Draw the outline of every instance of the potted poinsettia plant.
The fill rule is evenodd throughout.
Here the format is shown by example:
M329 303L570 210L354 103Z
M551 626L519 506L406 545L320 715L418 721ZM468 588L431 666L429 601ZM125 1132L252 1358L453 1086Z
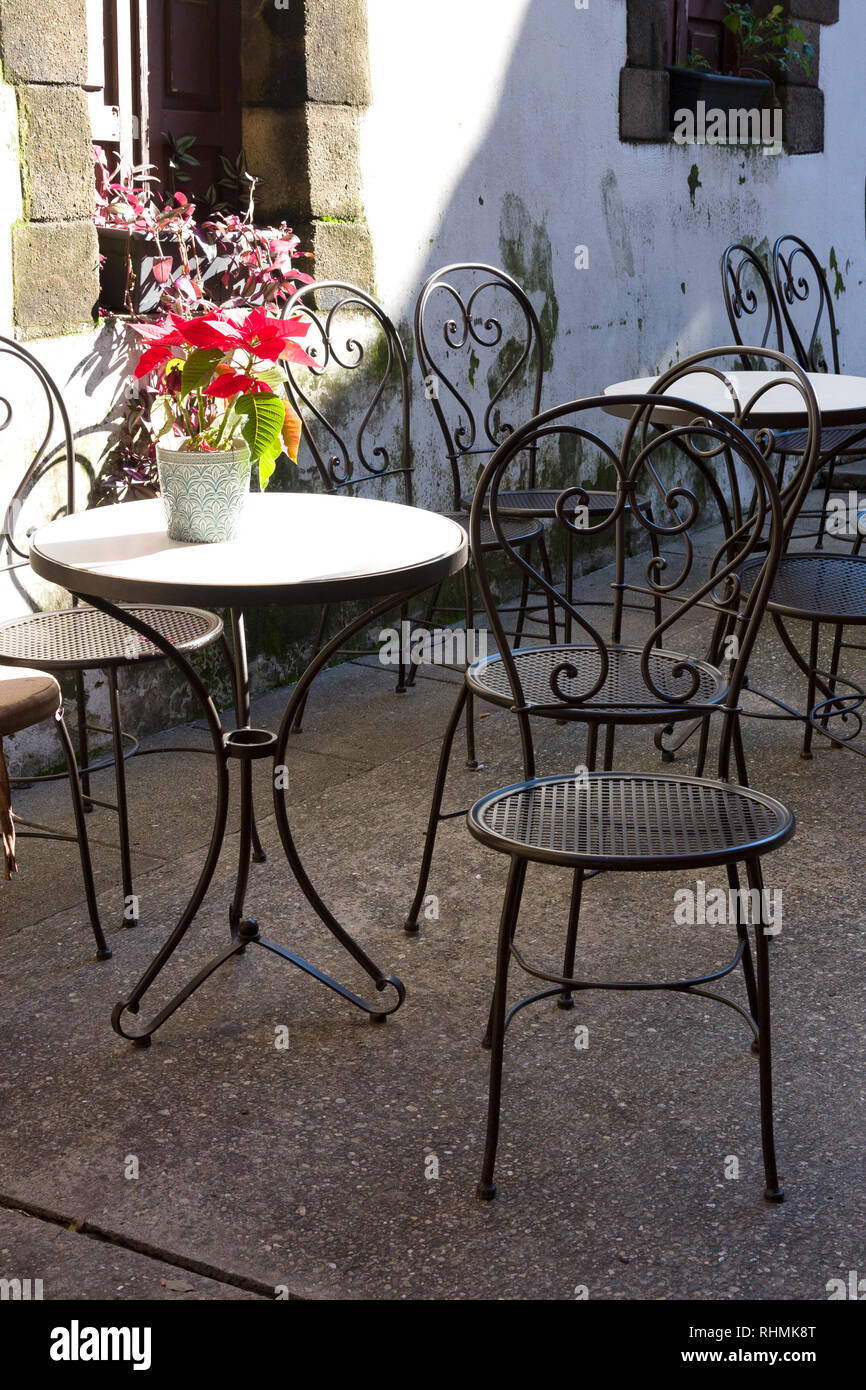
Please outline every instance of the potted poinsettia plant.
M260 307L216 309L189 319L170 313L162 323L132 325L142 340L142 352L134 375L139 380L156 373L155 398L151 406L151 424L155 437L158 472L170 539L214 543L236 535L248 489L252 464L257 465L260 487L265 489L283 450L296 463L302 423L284 395L280 360L315 366L297 340L307 335L308 324L299 317L284 319Z

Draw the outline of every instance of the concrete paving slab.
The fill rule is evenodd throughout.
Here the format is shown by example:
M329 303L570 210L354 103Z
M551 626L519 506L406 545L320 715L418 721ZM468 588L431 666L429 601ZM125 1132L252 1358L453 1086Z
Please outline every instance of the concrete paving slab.
M368 669L341 668L338 691L310 722L309 756L346 757L318 781L312 767L290 799L301 853L316 886L376 962L406 981L407 1004L381 1028L289 965L254 947L217 973L161 1030L148 1051L134 1050L109 1030L110 1008L143 970L183 904L202 851L185 843L146 875L144 926L115 937L116 957L100 966L90 962L81 907L26 919L0 950L1 1191L245 1278L313 1297L572 1299L583 1289L600 1299L824 1299L827 1281L861 1266L866 1204L863 1181L864 931L861 855L864 795L861 761L820 744L811 763L799 760L796 727L749 720L745 735L752 782L789 802L799 819L798 838L765 861L767 887L783 890L783 929L771 945L778 1145L787 1202L772 1208L763 1203L756 1066L742 1019L711 1001L668 994L584 993L571 1013L544 1002L518 1014L508 1035L498 1200L482 1207L474 1197L483 1140L488 1058L479 1045L491 991L496 929L507 865L472 839L459 818L443 827L431 878L431 916L415 939L401 930L413 889L439 735L455 692L446 681L429 680L393 714L395 696ZM713 926L674 927L674 893L695 875L607 875L586 886L578 965L586 978L669 978L730 959L733 935ZM248 905L264 929L356 988L369 983L315 919L279 855L252 873ZM231 838L201 914L144 1007L146 1017L225 942L236 845ZM529 874L519 940L528 959L559 968L570 875L535 865ZM455 808L521 775L514 720L498 710L478 724L485 769L470 773L456 757L446 803ZM582 735L572 727L547 724L538 733L541 771L573 767L582 755ZM617 743L617 763L639 770L661 766L649 732L630 729ZM795 697L799 685L769 637L758 658L775 691ZM181 789L157 778L148 789L154 820L175 816ZM666 770L693 770L691 743ZM734 974L720 990L743 1001L742 981ZM511 999L529 989L513 970ZM275 843L275 824L263 816L262 835ZM125 1176L132 1155L139 1177Z

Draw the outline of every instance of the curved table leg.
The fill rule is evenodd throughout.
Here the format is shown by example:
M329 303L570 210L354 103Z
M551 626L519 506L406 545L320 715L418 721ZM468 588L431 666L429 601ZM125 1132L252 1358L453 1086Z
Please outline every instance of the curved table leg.
M149 1045L152 1034L224 963L255 943L300 969L379 1022L397 1010L405 998L405 986L396 976L386 976L325 906L308 877L296 849L276 774L273 780L277 822L287 859L305 896L336 939L370 977L381 994L390 989L394 996L386 1007L378 1007L287 948L262 936L256 920L243 914L254 831L252 803L252 761L273 755L275 768L284 762L288 737L300 704L306 699L312 680L353 633L396 605L391 596L354 621L322 649L301 677L283 716L278 736L246 726L225 735L216 709L202 681L184 656L139 618L102 599L90 599L94 606L132 628L157 646L179 670L202 705L212 739L217 767L216 806L214 824L206 860L190 899L178 923L126 999L116 1005L111 1018L114 1030L140 1047ZM215 872L226 831L229 796L228 761L233 758L240 760L241 822L238 869L230 914L231 941L187 982L141 1030L132 1031L124 1015L138 1013L142 999L176 950L197 914ZM422 590L396 599L414 599Z
M296 685L282 718L274 756L274 800L276 820L285 853L296 880L321 921L374 982L379 992L391 988L397 996L389 1007L378 1009L353 995L328 977L321 974L271 942L261 941L263 945L297 964L340 994L368 1012L372 1021L381 1021L399 1008L405 997L405 986L396 976L385 976L329 909L310 880L299 854L289 822L285 796L276 774L277 769L284 766L288 739L298 710L303 708L313 681L334 655L359 631L402 602L410 603L426 590L421 589L406 595L391 596L373 606L335 635L314 657Z
M214 822L206 860L184 912L168 938L125 1000L118 1002L112 1014L112 1025L117 1033L141 1046L149 1045L151 1035L222 961L243 947L243 942L235 941L166 1006L150 1023L148 1027L138 1032L129 1032L124 1024L125 1013L137 1014L143 997L175 951L198 912L216 868L225 833L229 798L229 779L221 723L215 705L198 675L182 654L160 634L127 610L122 609L103 599L92 597L87 600L93 606L134 630L151 642L177 667L199 700L206 718L214 749L217 780Z

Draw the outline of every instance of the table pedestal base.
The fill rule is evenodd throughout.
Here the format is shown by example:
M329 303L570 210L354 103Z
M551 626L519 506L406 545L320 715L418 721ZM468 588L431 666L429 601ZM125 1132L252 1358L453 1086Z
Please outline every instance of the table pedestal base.
M403 1004L406 989L397 976L386 976L329 910L308 877L295 844L288 817L282 773L290 728L316 676L355 633L401 603L416 598L414 594L384 599L344 628L318 653L294 688L277 733L248 726L225 733L210 695L186 658L139 618L103 599L86 600L147 638L179 669L202 705L214 747L217 780L214 824L206 860L187 906L173 931L126 999L114 1006L111 1022L116 1032L139 1047L149 1046L153 1034L218 968L254 944L285 960L369 1015L371 1022L382 1022ZM294 877L322 923L373 982L378 993L393 992L389 1006L377 1006L288 948L261 935L257 921L245 913L245 902L256 841L253 805L252 763L272 758L275 815L283 847ZM138 1015L141 1001L177 949L196 916L212 880L225 839L229 797L229 761L239 764L241 820L237 874L229 917L230 941L138 1032L125 1027L125 1015ZM235 611L232 622L242 639L242 615Z

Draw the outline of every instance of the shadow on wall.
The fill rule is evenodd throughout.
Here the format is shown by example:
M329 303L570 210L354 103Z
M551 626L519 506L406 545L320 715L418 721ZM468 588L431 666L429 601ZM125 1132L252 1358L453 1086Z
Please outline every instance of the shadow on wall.
M861 138L854 128L839 141L836 101L844 102L837 44L862 37L865 18L852 14L824 34L828 113L826 154L768 157L757 148L622 143L619 138L619 76L626 59L626 4L527 1L508 53L474 12L461 20L458 0L442 0L435 24L406 18L397 38L389 38L384 7L371 1L374 89L367 198L382 298L404 333L410 332L414 296L429 274L452 261L476 260L505 268L528 292L542 323L548 367L542 403L548 405L597 392L612 382L665 369L685 355L731 340L718 271L723 249L738 240L769 244L793 230L815 246L828 271L837 311L848 320L842 335L853 371L864 332L854 303L863 236L862 184L848 175ZM418 500L442 505L448 471L416 368L413 379L413 433L418 461ZM599 478L566 476L551 459L545 482L592 484ZM417 257L410 284L398 253L402 239ZM373 156L388 140L387 170L378 175ZM499 29L506 30L517 0L503 0ZM434 207L428 188L444 189L443 205ZM398 190L393 170L407 155ZM375 52L393 46L393 65ZM491 370L482 359L476 369L481 379ZM483 111L484 91L494 94Z
M540 319L547 363L542 405L593 393L611 381L666 367L682 355L728 337L718 272L719 254L730 241L766 241L793 227L824 252L835 239L834 258L844 285L857 285L857 270L840 246L856 200L858 236L862 234L862 201L832 183L829 156L764 158L758 151L621 144L618 132L618 80L625 57L625 5L594 4L580 11L568 1L529 0L504 71L485 70L485 47L477 46L467 62L447 17L459 14L457 0L444 0L435 31L407 7L400 65L417 89L411 102L385 91L386 119L399 146L387 147L380 127L380 190L369 202L384 306L396 321L410 358L411 438L416 503L445 510L453 507L450 470L412 346L412 312L416 294L429 274L451 261L476 260L502 267L526 289ZM249 615L253 686L261 689L292 678L302 664L318 615L269 609ZM540 481L552 485L602 485L609 480L576 452L543 458ZM69 384L80 383L88 399L109 370L117 344L107 325ZM496 354L476 343L468 387L479 400L501 380ZM298 470L283 460L271 486L289 490L321 487L308 450L303 446ZM484 89L495 94L475 127L481 132L471 150L459 133L463 111L445 112L445 100L470 101L482 102ZM513 381L502 416L514 425L531 412L527 375ZM441 203L418 216L414 211L412 177L443 188ZM165 722L144 690L135 690L136 710L148 728ZM381 415L382 442L393 449L400 425L393 409ZM354 406L353 391L336 390L340 418L348 418ZM446 66L457 71L449 94L432 100ZM464 487L469 492L484 459L479 455L465 464ZM404 165L404 181L394 177L400 150L410 150L419 170ZM410 284L406 279L406 245L416 260ZM518 330L503 321L506 351ZM834 228L823 225L828 207L833 207Z

